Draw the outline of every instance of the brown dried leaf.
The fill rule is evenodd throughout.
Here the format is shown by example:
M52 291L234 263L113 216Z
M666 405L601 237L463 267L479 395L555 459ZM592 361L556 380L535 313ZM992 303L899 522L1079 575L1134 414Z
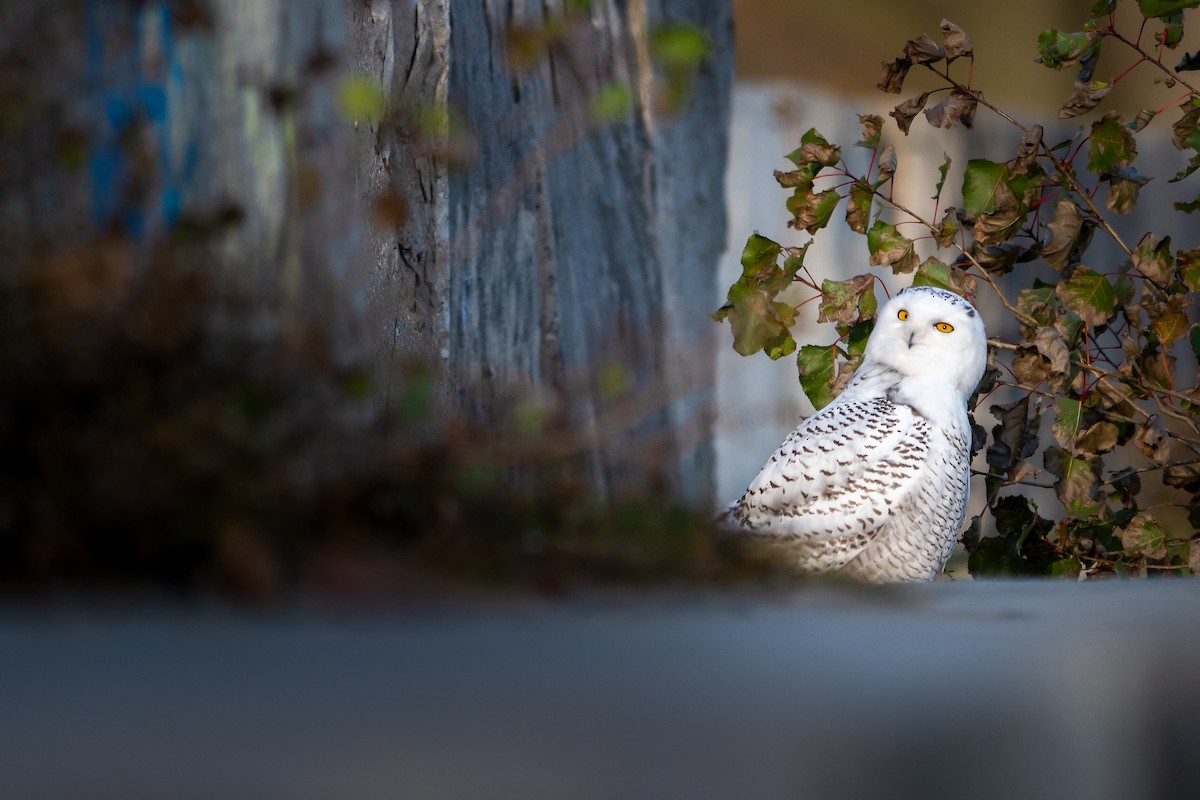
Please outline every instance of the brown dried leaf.
M905 78L912 65L912 61L904 57L900 57L890 62L883 62L880 79L877 85L879 89L887 93L896 94L900 93Z
M1116 425L1110 422L1101 420L1090 426L1076 439L1075 448L1077 452L1085 454L1101 454L1110 451L1116 446L1119 436L1119 431Z
M1168 486L1182 489L1189 492L1195 492L1200 491L1200 464L1194 463L1184 463L1167 466L1163 472L1163 483Z
M1159 419L1158 414L1153 414L1137 430L1134 436L1134 443L1140 452L1160 464L1165 464L1169 458L1170 444L1166 431Z
M1060 271L1079 262L1090 241L1094 226L1091 222L1085 223L1076 203L1065 196L1056 205L1054 218L1047 226L1051 233L1050 241L1042 248L1041 253L1044 260L1056 270Z
M1084 114L1096 107L1099 103L1113 88L1111 84L1098 81L1092 81L1087 84L1076 80L1074 92L1065 102L1058 112L1058 118L1063 119L1072 118Z
M1019 347L1013 359L1012 370L1018 381L1025 386L1034 387L1046 380L1050 373L1050 362L1034 347Z
M897 159L895 147L892 145L887 145L879 156L877 162L877 179L875 185L877 187L891 180L895 173L897 166Z
M973 128L973 121L977 105L976 97L959 89L954 89L946 99L931 108L927 108L924 112L928 122L935 127L950 128L961 122L963 126L969 129Z
M933 235L939 247L949 247L960 230L960 224L958 218L958 209L952 206L945 210L937 231Z
M1136 515L1125 527L1120 530L1119 536L1127 556L1136 554L1140 554L1151 559L1163 559L1167 556L1165 532L1150 513L1142 512Z
M942 46L937 44L928 34L923 34L916 39L908 41L905 46L904 54L907 59L916 64L924 64L935 63L945 58L946 53Z
M883 124L882 118L877 115L869 114L867 115L859 115L858 120L863 126L863 131L861 139L856 145L868 149L873 150L878 147L880 140L882 124Z
M1011 167L1011 173L1015 175L1028 175L1039 169L1037 163L1037 156L1043 140L1043 127L1035 124L1023 137L1018 153Z
M1056 477L1055 489L1060 501L1071 510L1085 513L1097 511L1101 505L1099 478L1103 470L1101 458L1076 458L1057 446L1046 447L1043 460L1046 470Z
M925 106L929 93L925 92L918 96L909 99L896 106L889 114L894 118L899 129L907 135L909 133L912 122L915 117Z
M996 245L1008 240L1019 231L1020 227L1026 216L1016 205L1004 209L1000 209L992 213L982 213L977 217L973 230L975 241L979 246Z
M1106 197L1106 205L1109 210L1119 214L1130 214L1140 198L1140 188L1150 181L1151 177L1141 176L1133 167L1119 167L1113 169L1106 178L1110 184Z
M940 26L944 36L944 44L943 49L948 62L960 57L968 57L973 55L973 44L964 29L946 19L942 19Z
M993 443L988 447L985 458L990 466L1010 476L1021 462L1033 455L1037 448L1040 422L1040 411L1036 406L1030 416L1030 398L1026 396L1006 405L992 405L989 410L997 420L997 425L993 427L992 433Z
M1070 362L1070 350L1063 338L1057 330L1051 327L1043 327L1038 329L1031 341L1039 353L1047 359L1052 375L1065 376L1069 370Z
M1151 233L1147 233L1139 241L1131 256L1132 265L1148 279L1159 286L1165 286L1173 281L1175 263L1170 249L1171 237L1167 236L1160 241Z
M874 276L870 274L861 274L844 281L834 281L826 280L822 282L818 322L832 322L849 325L859 321L861 317L859 300L866 291L873 291Z
M1166 347L1189 332L1190 324L1185 310L1189 304L1189 295L1183 294L1165 295L1147 286L1141 304L1150 319L1150 326L1158 340ZM1169 385L1169 378L1164 385Z

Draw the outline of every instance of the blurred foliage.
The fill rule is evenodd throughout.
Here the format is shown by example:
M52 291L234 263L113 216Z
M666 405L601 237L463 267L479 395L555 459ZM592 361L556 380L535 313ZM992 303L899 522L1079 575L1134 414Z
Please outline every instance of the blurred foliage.
M78 68L64 44L84 21L81 6L65 3L63 17L12 7L0 12L12 25L0 39L0 230L6 237L0 274L0 592L29 594L84 590L213 592L260 601L301 591L392 596L446 583L559 590L580 583L755 582L782 572L748 542L719 531L709 514L680 507L663 479L650 481L636 493L599 500L589 454L604 430L578 431L566 397L517 392L478 420L438 406L439 364L391 362L346 339L357 312L318 292L293 302L272 291L280 270L244 232L255 211L221 199L151 227L132 229L116 214L89 228L86 208L59 208L58 175L75 176L93 143L75 93L96 89L81 77L46 69L47 52ZM513 27L507 44L510 70L546 69L549 55L563 59L564 107L584 120L584 130L629 119L639 102L683 99L709 47L700 29L678 24L652 35L660 86L649 99L636 94L628 76L594 75L586 67L593 12L587 0L573 0L529 30ZM350 76L330 96L347 122L402 127L414 150L455 167L470 168L475 136L455 114L387 96L376 79ZM153 194L159 177L136 116L117 134L131 192L116 205L138 207ZM643 409L626 372L603 364L586 376L624 417L596 421L624 432ZM370 220L384 229L397 229L422 199L384 191L368 199ZM207 3L179 1L165 7L173 22L189 32L212 30L217 20ZM272 111L285 116L311 101L311 88L262 86ZM305 65L324 74L338 57L320 48ZM310 195L327 185L313 167L301 167ZM119 3L131 25L141 6Z
M904 136L920 113L933 128L972 127L977 112L995 113L1020 135L1014 155L1004 162L975 157L967 162L958 206L942 208L949 156L939 173L928 214L897 203L890 183L898 165L895 147L883 144L881 117L864 114L861 146L871 152L865 171L852 170L839 146L810 129L789 158L796 169L774 175L788 196L789 226L813 235L828 226L843 199L847 227L865 236L870 265L913 274L913 283L940 286L971 298L984 284L1017 324L1018 341L991 340L989 366L971 408L996 394L989 408L997 423L989 435L976 423L976 452L986 447L984 481L998 536L981 540L978 517L964 535L972 575L1192 574L1200 568L1200 386L1180 386L1181 375L1194 375L1200 350L1200 329L1188 314L1200 289L1200 249L1180 249L1149 231L1136 244L1123 241L1110 220L1133 209L1147 180L1135 167L1138 133L1174 109L1170 140L1192 160L1171 182L1186 180L1200 165L1200 91L1187 80L1196 58L1169 54L1181 41L1186 11L1200 6L1200 0L1139 4L1142 27L1131 37L1117 27L1117 0L1102 0L1078 32L1045 30L1035 43L1042 63L1051 70L1077 69L1075 89L1058 110L1059 118L1077 117L1100 107L1115 84L1144 73L1181 91L1165 109L1145 109L1130 120L1113 111L1100 114L1071 140L1047 143L1041 125L1024 125L972 85L974 44L962 27L943 19L940 40L924 34L905 43L902 55L884 63L877 88L899 95L915 69L932 79L934 86L898 104L891 114ZM805 344L796 353L801 386L817 409L832 401L858 366L875 316L875 276L867 273L845 281L818 281L802 263L809 243L790 248L754 233L747 242L740 276L714 317L731 321L736 352L779 358L798 350L789 330L801 305L820 298L820 321L834 324L838 338L830 345ZM1127 256L1114 270L1088 265L1089 248L1098 232ZM1044 518L1023 487L1051 490L1058 508ZM1123 60L1111 79L1096 79L1102 56L1115 49ZM776 297L794 283L809 289L812 295L795 306ZM1166 488L1146 502L1142 477L1158 476ZM1039 280L1027 266L1041 261L1054 270L1054 281ZM951 256L919 258L917 245L928 242ZM1181 215L1200 209L1199 199L1174 205Z
M150 249L111 235L86 246L41 252L24 269L0 276L0 573L0 587L10 591L40 591L61 587L149 587L224 591L249 599L270 598L295 587L354 592L363 574L381 581L398 568L424 579L557 588L576 582L738 581L772 574L770 562L714 528L707 516L675 506L662 485L606 504L595 499L585 468L584 445L555 405L515 403L496 428L446 416L431 403L433 373L419 362L396 368L387 433L383 432L371 366L337 356L323 324L279 323L227 277L217 278L203 243L162 242Z

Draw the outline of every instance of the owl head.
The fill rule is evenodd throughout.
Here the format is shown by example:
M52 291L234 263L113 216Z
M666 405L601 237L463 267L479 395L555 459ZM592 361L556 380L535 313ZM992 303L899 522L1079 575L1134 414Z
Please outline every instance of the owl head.
M980 314L967 299L946 290L926 286L906 288L897 294L880 310L864 354L864 364L879 363L906 377L925 377L941 379L955 387L965 398L972 393L982 377L987 355L987 337Z

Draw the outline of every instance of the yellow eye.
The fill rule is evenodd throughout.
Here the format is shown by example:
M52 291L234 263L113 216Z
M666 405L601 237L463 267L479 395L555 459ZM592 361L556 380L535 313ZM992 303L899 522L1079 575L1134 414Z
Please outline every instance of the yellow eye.
M936 323L934 327L939 331L943 333L948 333L953 331L954 327L948 323L940 322Z
M898 313L898 319L902 321L907 320L909 315L907 310L900 310Z

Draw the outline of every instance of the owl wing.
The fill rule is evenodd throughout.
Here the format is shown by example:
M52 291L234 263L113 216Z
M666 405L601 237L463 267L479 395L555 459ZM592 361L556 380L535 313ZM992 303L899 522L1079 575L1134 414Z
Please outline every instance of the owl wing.
M750 485L743 497L729 509L729 516L751 531L790 540L801 551L803 566L812 569L832 569L846 563L865 547L889 518L917 490L930 444L931 424L907 406L895 404L883 398L857 400L844 396L804 422L786 439Z

